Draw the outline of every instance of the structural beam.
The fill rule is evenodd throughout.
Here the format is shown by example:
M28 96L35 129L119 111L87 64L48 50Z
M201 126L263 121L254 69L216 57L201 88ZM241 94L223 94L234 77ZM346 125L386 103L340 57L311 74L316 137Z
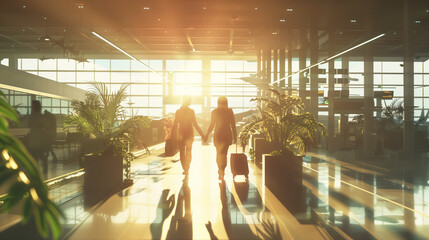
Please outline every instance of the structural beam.
M314 67L310 69L310 111L317 119L318 117L318 67ZM314 28L310 30L310 65L318 64L319 46L318 37L318 33L317 29Z
M404 64L403 68L404 84L404 102L403 141L404 150L405 156L412 156L414 153L414 77L414 55L412 46L411 19L412 19L410 15L412 1L408 0L403 0L403 31L404 53L403 60Z
M307 33L306 29L300 29L299 34L300 47L299 52L299 69L303 69L306 68L306 55L307 37ZM304 72L300 72L299 75L299 98L300 96L303 102L307 105L306 96L306 86L307 78L305 77Z

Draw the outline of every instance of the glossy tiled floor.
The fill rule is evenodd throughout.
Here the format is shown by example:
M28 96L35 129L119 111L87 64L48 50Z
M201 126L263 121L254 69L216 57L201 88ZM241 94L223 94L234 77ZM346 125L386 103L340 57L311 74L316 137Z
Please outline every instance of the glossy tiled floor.
M429 239L429 203L428 170L427 159L407 159L402 162L387 159L383 160L379 159L372 163L358 162L350 153L345 155L329 156L323 153L313 153L306 158L308 163L304 163L304 176L303 184L311 191L315 200L312 207L316 209L333 225L337 227L355 239Z
M429 209L428 164L424 158L420 161L413 160L414 164L387 159L374 162L364 162L357 160L353 152L340 152L334 155L328 155L322 151L311 153L304 158L303 177L306 211L302 213L293 215L262 184L261 171L251 163L249 181L238 178L233 181L232 176L228 173L222 183L217 180L217 167L215 161L215 148L211 145L203 145L196 140L193 150L193 157L189 178L184 178L178 156L166 157L159 155L163 152L162 145L153 151L150 157L137 159L133 164L133 177L135 185L113 196L98 208L73 233L69 239L313 239L429 239ZM230 150L236 150L233 145Z
M178 156L170 157L156 156L164 150L151 152L153 156L136 160L133 164L133 178L135 182L133 186L111 197L77 228L70 238L78 240L85 239L323 239L325 232L315 225L307 223L301 223L267 191L262 190L260 175L254 173L252 167L249 181L237 177L235 183L231 175L227 174L224 181L217 181L217 167L215 161L215 148L211 145L203 145L197 140L193 146L193 156L189 178L184 178ZM262 191L266 196L261 195Z

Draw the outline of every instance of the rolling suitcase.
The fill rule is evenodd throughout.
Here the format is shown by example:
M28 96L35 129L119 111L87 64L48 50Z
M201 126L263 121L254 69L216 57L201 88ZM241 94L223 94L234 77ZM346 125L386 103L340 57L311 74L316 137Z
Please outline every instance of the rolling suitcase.
M248 178L249 170L248 166L247 157L244 153L237 153L237 144L236 147L236 153L231 153L230 162L231 167L231 171L234 177L237 175L245 175L246 179Z

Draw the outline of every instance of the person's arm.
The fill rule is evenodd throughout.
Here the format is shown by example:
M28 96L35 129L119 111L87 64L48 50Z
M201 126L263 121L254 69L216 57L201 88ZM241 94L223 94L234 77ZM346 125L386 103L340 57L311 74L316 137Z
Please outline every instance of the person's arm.
M237 134L236 129L235 118L232 110L232 108L230 112L231 114L230 118L231 117L230 125L232 130L232 132L233 142L234 140L236 144L237 138Z
M204 135L196 120L195 113L194 111L193 113L193 119L192 121L194 126L197 130L200 135L200 136L204 138Z
M206 137L207 139L209 135L213 130L215 121L214 120L214 113L212 110L211 116L211 120L208 128L206 133Z

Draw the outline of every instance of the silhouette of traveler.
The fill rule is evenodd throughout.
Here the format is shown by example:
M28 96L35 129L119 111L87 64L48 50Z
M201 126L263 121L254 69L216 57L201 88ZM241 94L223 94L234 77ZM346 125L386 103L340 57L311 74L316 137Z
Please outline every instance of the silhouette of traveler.
M211 121L205 137L207 139L209 134L212 132L213 128L215 128L214 135L214 144L216 148L217 153L216 160L218 168L219 179L223 179L225 170L227 163L227 154L229 146L232 144L233 140L236 141L236 135L237 137L234 115L232 109L228 108L228 99L224 96L218 97L218 107L212 111L211 116Z
M30 129L27 140L27 146L29 151L35 159L37 161L42 160L43 170L44 174L48 173L47 172L47 159L45 154L46 148L45 136L46 132L46 121L44 117L41 112L41 103L37 100L33 100L31 107L31 113L29 119L29 129Z
M194 136L193 127L195 127L204 140L203 132L197 123L194 110L188 107L191 105L191 100L190 96L184 96L181 108L177 110L175 114L175 118L173 126L173 132L178 132L178 137L177 141L179 146L180 156L180 160L184 171L183 174L188 176L192 154L192 147ZM174 128L178 127L178 131Z
M56 124L56 120L55 115L50 112L46 110L44 111L44 115L46 122L46 133L44 137L45 137L46 149L46 158L48 158L50 152L52 156L55 163L56 161L57 163L57 158L52 148L52 145L56 138L56 133L57 129Z

